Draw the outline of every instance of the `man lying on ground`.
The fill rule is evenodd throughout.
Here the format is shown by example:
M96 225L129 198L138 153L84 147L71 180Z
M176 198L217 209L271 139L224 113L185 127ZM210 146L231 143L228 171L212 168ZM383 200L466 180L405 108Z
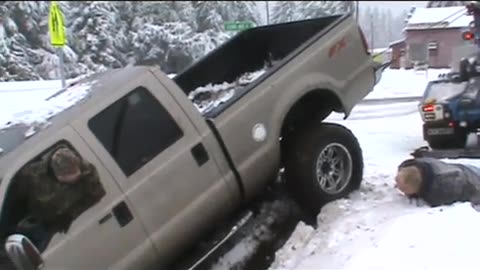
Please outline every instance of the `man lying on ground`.
M470 202L475 206L480 205L480 169L474 166L468 165L448 163L432 158L421 158L408 159L402 162L398 167L397 174L395 178L397 188L411 199L422 199L429 205L433 207L452 204L456 202Z

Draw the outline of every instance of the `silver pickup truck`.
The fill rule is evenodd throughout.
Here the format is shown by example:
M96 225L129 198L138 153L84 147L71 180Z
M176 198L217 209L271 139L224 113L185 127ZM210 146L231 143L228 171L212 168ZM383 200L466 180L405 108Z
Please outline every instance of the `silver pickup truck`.
M332 112L342 112L347 117L354 106L372 91L384 68L373 62L361 29L350 15L328 17L259 27L243 31L171 79L158 68L138 66L112 70L94 75L64 89L49 99L53 100L77 91L82 86L89 86L87 94L68 108L49 117L47 125L13 124L0 131L0 207L0 232L5 243L5 257L19 270L53 269L167 269L207 231L262 194L283 168L287 186L300 205L317 214L324 203L343 197L360 186L363 173L363 160L361 148L353 134L341 125L321 122ZM35 237L15 231L17 225L25 216L26 210L15 187L16 175L25 165L39 159L59 144L68 145L97 170L104 193L103 197L73 220L67 230L53 233L46 245L35 242L45 234L36 232Z

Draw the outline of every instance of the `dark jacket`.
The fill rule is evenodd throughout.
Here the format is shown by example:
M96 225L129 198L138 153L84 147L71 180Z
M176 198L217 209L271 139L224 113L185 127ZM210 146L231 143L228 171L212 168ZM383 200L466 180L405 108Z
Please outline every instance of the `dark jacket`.
M475 204L480 204L480 169L474 166L468 165L449 163L443 162L437 159L431 158L417 158L406 160L399 165L399 168L414 165L420 169L422 176L422 184L418 193L412 197L424 199L423 200L432 207L443 205L448 205L457 202L465 202L469 201Z
M58 222L60 217L66 219L70 222L77 218L81 213L96 203L105 195L105 191L99 180L97 172L93 165L87 162L82 162L82 173L81 178L77 183L71 184L66 184L58 182L53 173L49 168L49 163L44 159L39 161L33 162L27 165L18 173L17 178L18 192L25 198L29 212L28 215L37 217L48 225L53 225Z

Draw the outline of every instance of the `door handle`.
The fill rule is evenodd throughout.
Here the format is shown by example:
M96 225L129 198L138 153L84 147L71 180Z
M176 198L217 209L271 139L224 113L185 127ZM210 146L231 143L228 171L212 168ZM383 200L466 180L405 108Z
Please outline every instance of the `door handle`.
M198 143L198 144L194 146L191 150L192 155L196 161L199 167L206 163L209 159L209 157L208 153L202 143Z
M113 215L117 221L121 228L125 226L133 220L133 216L127 204L123 201L122 201L113 208L112 211Z
M112 218L112 213L108 213L108 214L104 216L104 217L99 220L99 224L101 225L103 224Z

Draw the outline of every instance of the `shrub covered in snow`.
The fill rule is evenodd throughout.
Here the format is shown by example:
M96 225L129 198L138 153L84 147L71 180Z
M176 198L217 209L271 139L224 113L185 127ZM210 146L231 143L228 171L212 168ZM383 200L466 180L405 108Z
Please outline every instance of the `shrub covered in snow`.
M278 1L276 5L273 7L272 14L272 21L276 23L287 22L304 19L308 19L332 15L337 15L355 11L354 10L354 1Z
M167 72L178 72L228 39L233 34L222 31L224 22L232 20L248 20L258 24L260 20L256 3L252 1L185 1L127 2L105 1L60 1L60 6L65 16L66 21L68 44L63 49L67 77L72 78L88 72L96 72L111 68L140 64L158 65ZM50 45L48 30L48 21L49 1L0 1L0 81L31 80L58 78L57 69L59 61L54 48Z

